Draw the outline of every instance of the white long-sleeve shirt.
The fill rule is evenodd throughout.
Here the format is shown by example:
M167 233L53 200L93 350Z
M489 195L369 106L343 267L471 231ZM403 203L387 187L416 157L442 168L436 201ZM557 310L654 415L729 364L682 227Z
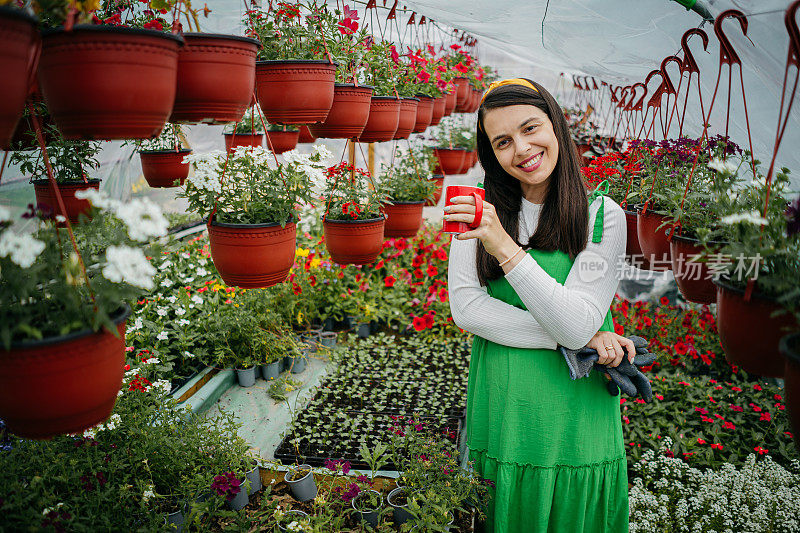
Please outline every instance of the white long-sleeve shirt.
M495 343L522 348L556 349L559 344L572 350L585 346L601 326L617 289L626 246L627 232L624 212L613 200L600 196L589 206L589 225L587 246L577 257L563 285L547 274L528 253L505 277L525 305L528 311L520 309L490 296L485 287L480 286L475 262L477 239L462 241L453 238L450 249L448 280L451 312L455 324L461 328ZM537 227L541 206L523 198L519 219L519 241L525 244ZM602 240L598 243L592 243L592 230L601 201L605 202Z

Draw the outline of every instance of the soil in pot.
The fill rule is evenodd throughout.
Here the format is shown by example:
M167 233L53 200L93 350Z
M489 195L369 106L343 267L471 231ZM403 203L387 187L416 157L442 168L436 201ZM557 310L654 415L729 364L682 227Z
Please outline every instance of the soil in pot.
M75 198L75 193L79 191L91 188L99 191L100 180L94 179L87 182L82 181L57 184L61 196L66 210L66 215L71 223L77 223L82 215L88 217L91 211L91 205L88 200ZM36 200L38 205L50 207L54 213L59 214L60 210L58 200L48 179L33 181Z
M155 188L168 188L183 185L185 180L188 176L190 168L189 162L183 163L184 157L193 152L187 148L182 150L142 151L139 152L142 168L142 172L149 186Z
M311 124L324 122L327 117L334 101L334 88L336 65L325 60L278 60L274 61L257 61L256 66L256 84L259 103L268 121L275 124Z

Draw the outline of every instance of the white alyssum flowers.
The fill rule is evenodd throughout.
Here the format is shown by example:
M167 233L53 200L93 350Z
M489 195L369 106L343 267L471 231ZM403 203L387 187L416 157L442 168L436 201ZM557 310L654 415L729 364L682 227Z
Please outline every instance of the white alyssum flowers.
M168 333L165 331L163 331L156 335L157 340L167 340L168 336Z
M220 193L222 189L222 185L220 179L220 165L224 163L226 156L224 152L217 150L211 152L200 154L193 153L188 155L184 158L183 163L190 163L194 168L194 173L186 180L198 189L203 190Z
M727 173L733 175L737 173L739 165L727 160L719 159L713 159L706 165L711 169L721 173Z
M766 224L768 223L767 219L763 218L758 211L753 210L749 212L732 214L721 218L720 221L723 224L730 225L743 222L758 225Z
M156 380L152 385L151 389L156 393L162 395L168 394L171 389L171 383L167 380Z
M155 496L154 490L154 486L150 485L143 493L143 497L142 498L145 503Z
M23 268L29 268L44 249L45 243L36 239L29 234L19 234L7 229L0 234L0 257L10 257L11 261Z
M156 272L154 267L149 263L141 249L123 246L109 246L106 251L106 258L107 262L102 271L103 276L110 281L117 283L122 282L151 291L154 285L153 278Z

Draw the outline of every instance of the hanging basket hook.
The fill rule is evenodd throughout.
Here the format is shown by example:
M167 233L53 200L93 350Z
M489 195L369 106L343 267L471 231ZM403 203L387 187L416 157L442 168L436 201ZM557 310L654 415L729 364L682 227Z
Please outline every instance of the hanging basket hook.
M726 18L735 17L738 19L743 34L747 37L748 22L746 17L740 10L730 9L719 14L714 23L714 31L720 42L720 63L724 63L730 66L737 64L741 66L741 60L734 49L732 44L722 29L722 23Z
M700 36L702 41L704 50L707 51L709 42L709 38L705 31L698 28L693 28L684 33L681 39L681 47L684 53L684 60L681 66L682 73L687 71L691 73L693 72L699 74L699 68L688 44L689 36L696 35Z

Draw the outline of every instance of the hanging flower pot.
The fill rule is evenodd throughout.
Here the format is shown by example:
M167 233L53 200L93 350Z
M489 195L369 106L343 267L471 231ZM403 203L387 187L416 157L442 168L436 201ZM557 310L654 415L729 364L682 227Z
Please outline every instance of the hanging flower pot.
M637 213L637 233L639 242L644 256L650 266L650 270L665 271L671 269L669 240L667 238L667 233L670 227L668 225L657 229L667 220L664 216L652 212L651 210L643 211L643 204L635 206Z
M473 95L473 103L470 112L477 112L477 111L480 106L481 101L483 94L483 92L479 90L474 90Z
M437 187L435 191L433 201L428 200L424 205L427 206L434 206L438 204L440 199L442 195L443 189L444 175L434 175L432 179L436 184Z
M626 219L627 236L626 247L626 258L628 262L637 267L646 270L650 270L649 263L644 256L641 248L639 242L637 227L637 212L623 208Z
M467 104L471 103L471 88L469 84L469 80L465 77L458 77L454 79L456 87L455 92L456 101L455 111L461 112L465 112L465 108Z
M42 50L38 74L39 83L45 102L58 128L66 139L138 139L155 137L162 129L171 112L175 97L178 55L183 39L174 35L152 30L99 25L77 25L69 32L59 29L45 29L42 33Z
M780 306L774 299L754 290L749 301L745 301L743 290L723 278L713 281L717 287L717 326L721 345L729 362L738 365L748 372L767 377L782 377L784 372L784 363L779 353L779 340L785 333L786 328L797 324L791 314L785 313L775 317L771 316L773 312L779 310Z
M288 130L284 131L267 131L267 140L266 147L276 154L281 154L295 148L298 143L300 132L297 130Z
M401 100L392 96L371 96L370 109L368 119L364 128L358 138L358 142L381 142L388 141L393 139L398 127Z
M183 163L184 157L191 153L191 149L182 149L177 151L173 150L141 151L139 153L141 160L143 174L150 187L157 188L169 188L178 186L183 184L188 175L190 166L189 163Z
M77 223L81 214L88 217L91 210L91 205L88 200L75 198L75 193L79 191L91 188L99 190L100 180L94 179L92 180L57 184L66 209L66 213L67 217L71 223ZM42 179L33 181L37 205L42 205L50 207L56 214L60 213L59 204L51 185L48 179Z
M675 234L670 242L670 250L672 270L674 274L675 280L682 295L689 301L704 304L711 304L716 302L716 288L712 280L712 276L706 263L697 261L697 259L703 250L697 240Z
M386 218L383 216L379 218L362 220L333 220L323 219L324 236L326 247L333 261L340 264L349 264L362 265L374 262L382 250L383 245L384 229Z
M266 288L282 282L287 278L294 261L296 245L296 225L289 222L284 228L277 224L237 224L209 221L208 226L210 252L215 266L227 285L245 288Z
M444 116L448 116L452 114L455 109L457 100L457 95L455 90L451 90L450 92L446 94L445 99L445 105Z
M0 350L0 418L4 419L10 432L22 438L43 439L66 433L78 433L107 419L112 411L123 380L125 357L125 321L131 310L125 305L112 319L117 328L116 335L104 329L97 332L88 329L56 337L51 337L40 340L12 343L10 351Z
M384 238L395 237L402 237L409 238L415 236L422 224L424 200L417 202L395 202L391 205L387 204L383 205L383 210L387 217L384 232Z
M581 162L583 166L588 166L593 158L592 151L592 146L588 144L582 143L576 145Z
M464 162L467 154L466 150L457 148L453 149L447 148L434 148L434 153L437 159L437 164L434 172L446 175L454 175L464 173Z
M334 89L336 64L323 60L271 60L256 62L256 83L258 100L268 122L280 124L313 124L325 121L334 101Z
M785 402L789 416L793 429L793 433L796 444L800 445L800 333L795 333L781 337L780 344L780 351L785 360L785 372L784 376L785 398Z
M465 150L464 153L463 162L459 174L463 174L469 171L469 169L474 165L473 158L473 151Z
M431 124L435 99L431 97L418 94L419 104L418 103L415 124L411 132L418 133L424 132L427 127Z
M430 125L438 125L443 117L445 112L445 103L446 97L442 95L441 97L435 98L433 106L432 117Z
M262 133L252 134L239 134L225 133L224 135L226 150L230 152L237 146L254 147L258 147L263 146L263 139L264 135Z
M419 103L419 98L403 98L401 101L398 124L397 130L393 138L396 139L408 139L416 124L417 110Z
M369 118L373 88L368 86L356 86L352 84L335 84L333 104L327 117L322 124L309 125L309 130L316 138L356 138L361 134Z
M0 149L7 149L18 122L23 113L26 97L36 70L38 60L39 38L37 27L37 19L21 10L7 6L0 6L0 70L3 74L0 80L0 93L3 97L0 101Z
M184 33L183 37L186 44L179 52L176 96L169 122L195 124L199 123L214 124L233 122L241 120L252 99L255 76L255 60L257 52L261 45L256 39L232 35L197 33Z
M315 142L316 138L310 132L307 125L299 126L299 134L298 143L311 143Z

